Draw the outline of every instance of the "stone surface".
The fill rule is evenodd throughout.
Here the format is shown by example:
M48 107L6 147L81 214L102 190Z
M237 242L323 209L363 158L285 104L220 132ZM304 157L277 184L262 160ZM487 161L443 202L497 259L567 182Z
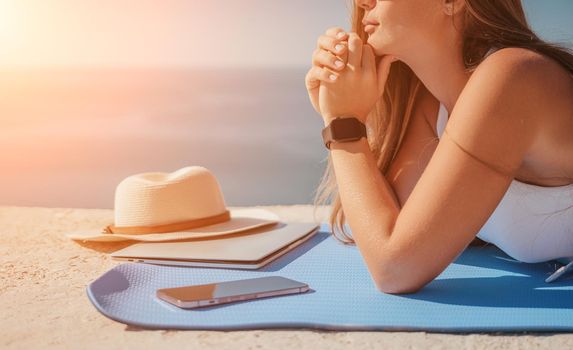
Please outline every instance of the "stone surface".
M130 243L77 243L65 237L65 232L80 229L98 229L113 221L113 211L109 209L86 209L15 207L4 206L0 211L0 348L85 348L89 349L116 348L157 348L163 346L174 348L229 349L284 348L315 349L319 348L342 349L357 347L368 349L392 348L513 349L533 348L544 349L573 349L573 334L559 333L521 333L507 334L491 333L457 334L416 332L341 332L309 330L197 331L177 331L147 330L129 326L111 320L98 313L86 296L85 288L87 284L120 262L111 260L107 253L123 247ZM325 222L328 214L328 207L319 207L314 217L312 205L259 206L277 213L282 219L290 221Z

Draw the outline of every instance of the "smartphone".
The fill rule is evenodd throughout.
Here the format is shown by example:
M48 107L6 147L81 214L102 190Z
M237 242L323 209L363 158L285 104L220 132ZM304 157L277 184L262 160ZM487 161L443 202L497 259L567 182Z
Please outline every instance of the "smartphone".
M157 297L172 304L181 308L195 308L253 299L308 292L309 288L307 284L283 277L279 276L268 276L264 277L220 282L216 283L169 288L158 289L156 292Z

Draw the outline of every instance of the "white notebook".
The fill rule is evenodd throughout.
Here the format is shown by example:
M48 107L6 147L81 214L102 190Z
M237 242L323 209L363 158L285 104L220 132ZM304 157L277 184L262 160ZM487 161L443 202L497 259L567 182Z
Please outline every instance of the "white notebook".
M258 269L286 253L307 240L318 232L319 225L312 223L280 222L275 225L258 228L240 233L221 236L217 238L207 238L182 241L155 243L138 243L109 254L116 260L139 262L164 265L250 269Z

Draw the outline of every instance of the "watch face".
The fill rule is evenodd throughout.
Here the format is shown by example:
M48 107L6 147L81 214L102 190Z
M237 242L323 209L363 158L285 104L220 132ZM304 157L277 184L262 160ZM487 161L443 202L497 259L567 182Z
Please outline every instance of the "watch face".
M361 137L362 131L360 123L354 118L342 118L333 120L331 128L333 138L337 140L349 139L353 139Z

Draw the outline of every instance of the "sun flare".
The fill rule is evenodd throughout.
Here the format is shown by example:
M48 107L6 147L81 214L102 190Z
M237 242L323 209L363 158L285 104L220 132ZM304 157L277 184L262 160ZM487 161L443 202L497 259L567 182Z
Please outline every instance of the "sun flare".
M16 47L19 41L23 41L21 30L22 25L21 18L21 13L18 2L9 0L0 0L0 52L3 56L11 53Z

